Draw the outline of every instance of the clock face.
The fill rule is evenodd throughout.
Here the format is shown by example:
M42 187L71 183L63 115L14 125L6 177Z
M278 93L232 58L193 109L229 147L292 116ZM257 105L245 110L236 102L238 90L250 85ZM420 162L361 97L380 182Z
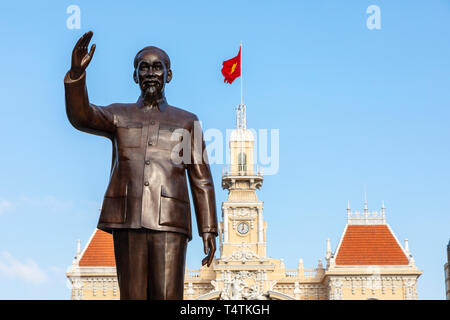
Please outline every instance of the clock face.
M247 222L242 222L238 224L237 229L238 232L243 235L244 234L248 233L249 229L249 226Z

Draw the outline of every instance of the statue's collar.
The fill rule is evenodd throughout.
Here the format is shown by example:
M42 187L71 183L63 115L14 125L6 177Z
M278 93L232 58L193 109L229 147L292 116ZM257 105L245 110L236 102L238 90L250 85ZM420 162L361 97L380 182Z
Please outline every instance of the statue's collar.
M136 105L137 103L138 108L139 108L147 110L153 110L163 111L167 108L168 104L165 97L163 97L151 103L153 104L149 105L145 105L142 97L141 95L138 99Z

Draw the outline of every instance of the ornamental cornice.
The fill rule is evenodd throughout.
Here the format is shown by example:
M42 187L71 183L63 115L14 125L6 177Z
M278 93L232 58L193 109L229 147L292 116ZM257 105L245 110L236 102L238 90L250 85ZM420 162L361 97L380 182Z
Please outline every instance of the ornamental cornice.
M398 281L406 281L406 280L416 282L417 278L409 275L405 275L379 274L373 273L375 274L359 275L335 275L328 277L328 281L344 280L346 281L359 280L364 280L378 278L391 281L391 280Z
M404 273L400 272L396 273L392 272L372 272L362 273L358 272L358 273L345 272L345 273L334 272L332 273L326 273L323 278L342 277L348 277L352 278L359 277L368 277L376 275L384 277L393 277L402 278L402 279L411 277L412 278L417 279L420 275L421 274L413 273Z
M223 244L227 244L225 245L230 246L244 248L251 248L253 246L261 245L262 243L254 242L244 243L239 243L227 242L223 242ZM266 243L264 242L263 242L264 245Z
M218 264L213 267L213 270L218 272L227 270L236 271L248 270L249 271L255 271L259 270L266 271L272 271L275 269L275 265L271 263L272 264L239 264L235 265L231 264Z
M256 254L254 251L250 250L234 250L231 255L227 257L222 257L220 260L224 262L238 261L239 262L248 262L253 261L264 262L269 260L264 257L262 257Z
M371 265L369 266L338 266L326 269L325 272L325 276L335 275L341 275L350 274L348 275L357 274L373 274L375 269L379 274L392 274L413 275L420 276L423 272L414 267L408 266L383 266Z
M114 267L77 267L75 268L71 268L71 270L65 274L69 277L74 276L81 276L85 277L90 276L95 276L102 277L115 276L117 275L116 268Z
M222 204L222 209L227 209L237 207L242 207L249 208L247 207L256 208L263 208L263 201L253 202L232 202L224 201Z

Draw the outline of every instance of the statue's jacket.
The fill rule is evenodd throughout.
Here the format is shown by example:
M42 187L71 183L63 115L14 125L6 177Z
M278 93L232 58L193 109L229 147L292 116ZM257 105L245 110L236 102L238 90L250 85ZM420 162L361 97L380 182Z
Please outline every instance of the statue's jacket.
M217 235L217 220L213 182L205 151L205 145L196 114L168 105L164 97L159 102L159 108L149 108L143 104L142 97L136 103L124 104L118 103L103 107L90 104L85 83L86 74L84 73L78 79L72 80L67 73L64 80L67 116L72 125L79 130L109 138L112 142L112 164L109 184L105 194L97 228L110 232L117 228L146 229L184 233L192 240L191 213L186 174L189 180L199 234L211 232Z

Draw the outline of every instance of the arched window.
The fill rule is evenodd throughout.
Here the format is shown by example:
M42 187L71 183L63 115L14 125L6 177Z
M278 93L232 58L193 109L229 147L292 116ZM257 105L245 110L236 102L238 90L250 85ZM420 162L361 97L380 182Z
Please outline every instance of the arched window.
M244 175L247 170L247 166L246 155L244 152L240 152L238 155L238 170L240 174L242 172Z

